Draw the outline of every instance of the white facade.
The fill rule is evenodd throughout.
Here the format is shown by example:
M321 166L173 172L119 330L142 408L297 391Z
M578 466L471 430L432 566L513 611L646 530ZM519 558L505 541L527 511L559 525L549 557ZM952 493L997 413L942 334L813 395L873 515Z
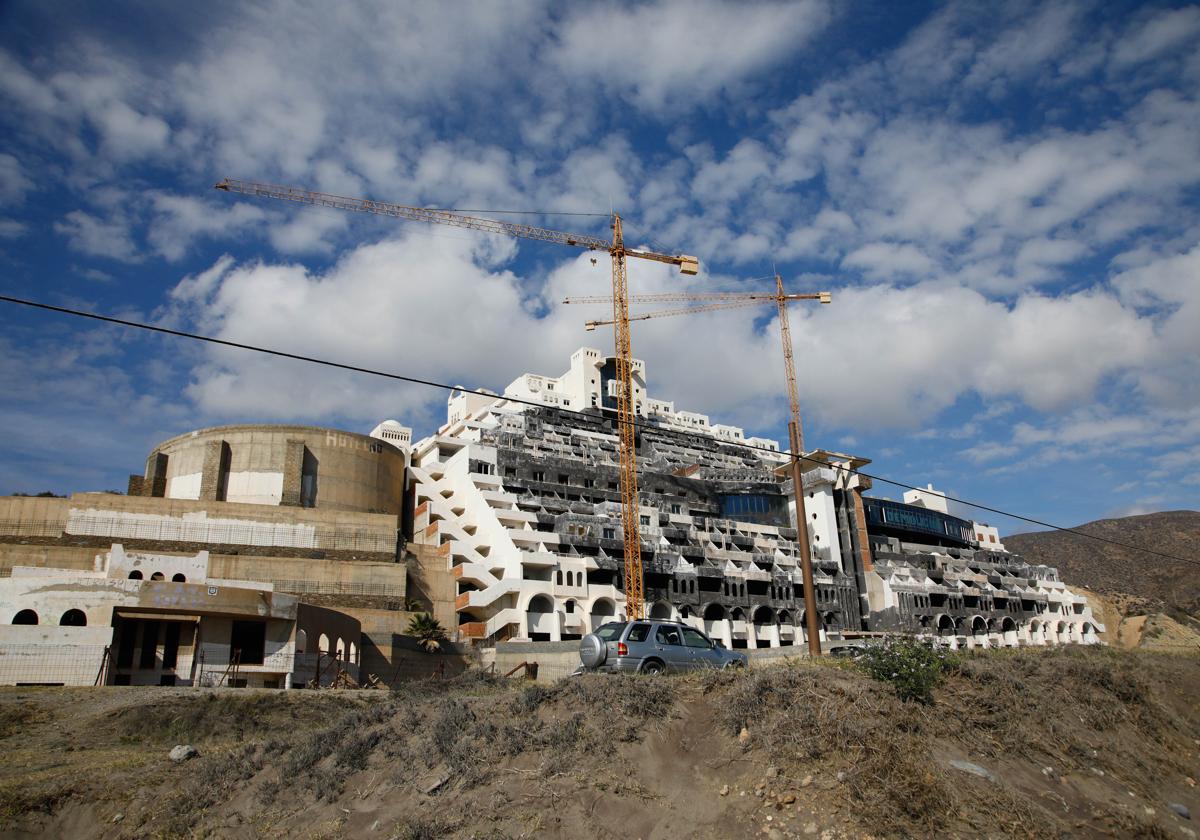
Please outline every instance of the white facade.
M96 557L93 570L15 566L10 578L0 579L0 684L107 685L231 685L284 688L316 678L325 683L337 669L356 677L362 636L357 620L331 610L300 604L295 596L275 592L271 583L210 578L208 551L186 556L127 551L116 543L110 551Z
M456 577L460 638L492 640L573 639L624 613L621 508L618 476L619 442L612 421L613 361L590 347L574 352L569 370L557 377L525 373L499 394L459 391L449 398L447 423L436 434L413 445L410 473L415 489L414 541L436 547ZM639 431L640 513L648 615L685 621L732 647L799 645L804 642L804 601L789 470L776 442L746 437L744 431L646 395L644 364L635 363L635 404L646 421ZM1084 602L1059 583L1053 570L1000 559L997 553L955 549L934 561L899 552L876 564L862 494L871 481L857 472L868 460L821 450L806 454L802 465L806 529L814 564L814 580L822 637L847 630L874 629L931 634L961 646L1096 641L1099 629ZM946 515L946 498L931 487L912 496L926 509Z

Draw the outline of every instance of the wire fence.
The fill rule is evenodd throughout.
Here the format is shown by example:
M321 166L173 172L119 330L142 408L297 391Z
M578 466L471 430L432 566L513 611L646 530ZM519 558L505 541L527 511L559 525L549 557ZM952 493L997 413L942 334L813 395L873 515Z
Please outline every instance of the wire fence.
M89 686L98 684L108 656L109 647L102 645L69 645L7 644L0 646L0 685L60 685Z
M318 550L394 553L397 549L397 533L391 530L355 528L297 523L267 523L213 520L193 520L116 512L111 515L75 515L59 520L22 520L0 519L0 535L25 537L93 536L114 539L307 549Z
M0 685L21 686L85 686L124 685L202 687L327 687L349 678L357 682L360 667L346 657L324 652L294 654L288 649L265 656L261 662L241 663L237 657L230 657L228 648L216 652L203 645L194 655L181 651L171 667L165 667L160 659L150 665L135 658L122 660L113 645L88 645L0 644Z

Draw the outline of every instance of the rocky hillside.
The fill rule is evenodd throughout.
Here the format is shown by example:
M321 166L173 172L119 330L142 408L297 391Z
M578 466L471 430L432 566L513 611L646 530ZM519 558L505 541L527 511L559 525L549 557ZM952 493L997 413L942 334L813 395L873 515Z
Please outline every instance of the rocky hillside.
M1166 611L1200 617L1200 511L1181 510L1090 522L1074 530L1185 559L1177 560L1083 538L1071 533L1053 531L1021 534L1005 537L1004 542L1007 550L1023 555L1032 562L1058 567L1062 580L1105 594L1112 594L1144 600L1140 612ZM1131 609L1139 611L1137 604L1130 604Z

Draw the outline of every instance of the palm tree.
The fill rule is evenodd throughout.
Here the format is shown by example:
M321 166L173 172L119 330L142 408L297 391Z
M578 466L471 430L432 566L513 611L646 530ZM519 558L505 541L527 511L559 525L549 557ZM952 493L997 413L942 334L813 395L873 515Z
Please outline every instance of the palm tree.
M440 649L441 642L446 641L446 634L439 621L429 613L419 613L412 617L407 628L407 634L415 638L420 646L428 653L432 653Z

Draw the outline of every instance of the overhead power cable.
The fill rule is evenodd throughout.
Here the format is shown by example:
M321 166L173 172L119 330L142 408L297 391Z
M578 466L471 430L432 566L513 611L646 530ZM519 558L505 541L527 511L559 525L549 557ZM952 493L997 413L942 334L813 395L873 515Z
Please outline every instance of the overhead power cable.
M0 294L0 301L137 329L309 363L453 392L474 393L465 387L399 374L227 340L140 322ZM1200 558L1189 558L1165 553L1036 519L979 503L941 494L936 494L947 500L1035 525L1123 548L1181 562L1200 564ZM799 459L902 488L929 493L927 489L896 480L816 459L800 454ZM695 433L667 428L635 419L634 426L685 438L696 438ZM780 456L780 451L743 442L720 440L722 445ZM498 394L495 399L515 404L546 408L544 403ZM583 415L582 411L560 409L564 412Z

